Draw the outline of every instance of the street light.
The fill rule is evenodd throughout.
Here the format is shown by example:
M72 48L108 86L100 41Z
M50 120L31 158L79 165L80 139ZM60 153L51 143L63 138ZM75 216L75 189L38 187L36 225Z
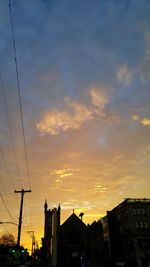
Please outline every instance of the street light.
M81 216L81 222L84 215L84 213L82 211L79 215L80 218Z

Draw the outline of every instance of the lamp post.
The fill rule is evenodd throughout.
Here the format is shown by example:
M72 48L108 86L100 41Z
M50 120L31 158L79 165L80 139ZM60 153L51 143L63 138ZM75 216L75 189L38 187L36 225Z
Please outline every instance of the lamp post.
M82 211L79 215L80 218L81 216L81 222L83 220L82 217L83 219L84 213Z

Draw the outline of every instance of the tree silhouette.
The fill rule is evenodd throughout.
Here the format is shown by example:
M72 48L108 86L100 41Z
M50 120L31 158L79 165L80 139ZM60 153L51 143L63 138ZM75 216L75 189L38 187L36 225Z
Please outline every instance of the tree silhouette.
M9 234L3 234L0 238L0 245L11 246L15 246L16 244L15 238L12 234L8 233Z

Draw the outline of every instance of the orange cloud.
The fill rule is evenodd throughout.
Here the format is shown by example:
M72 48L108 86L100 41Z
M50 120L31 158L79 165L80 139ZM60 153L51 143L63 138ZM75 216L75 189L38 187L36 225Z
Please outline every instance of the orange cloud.
M145 118L141 121L144 126L150 126L150 119L149 118Z
M100 93L97 88L93 88L89 91L90 99L91 102L88 108L86 105L73 101L67 97L63 98L66 105L66 111L51 110L46 113L36 125L37 128L41 134L48 133L52 135L56 135L62 133L60 132L65 132L71 129L79 129L82 125L84 123L87 121L93 120L95 115L100 115L98 116L104 117L105 115L105 107L108 102L108 98L105 93Z
M144 119L141 118L137 115L132 115L132 119L135 121L139 121L142 125L146 126L150 126L150 118L142 118Z
M53 172L51 172L51 175L59 175L60 178L71 176L73 176L74 173L69 171L71 171L71 169L67 168L69 169L65 169L53 170ZM60 181L61 180L57 179L56 182Z
M52 111L50 111L43 117L41 121L36 124L38 130L42 133L49 133L53 135L56 135L60 133L60 132L64 132L70 129L78 129L85 121L93 119L92 118L92 111L91 111L85 107L85 106L78 103L72 103L72 109L73 109L72 113L61 111L56 111L58 110Z
M70 209L74 209L75 213L79 213L87 210L90 210L92 206L91 206L90 202L86 201L79 201L75 199L70 199L66 202L61 203L61 206L62 210Z

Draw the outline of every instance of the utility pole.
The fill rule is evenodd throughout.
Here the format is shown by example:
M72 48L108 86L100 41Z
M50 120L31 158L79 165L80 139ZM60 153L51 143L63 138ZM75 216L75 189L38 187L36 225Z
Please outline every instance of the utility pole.
M27 231L28 234L29 232L31 239L32 237L32 244L31 255L33 256L34 255L35 247L35 239L34 230L30 231Z
M25 190L23 189L19 191L16 190L13 192L17 193L21 193L21 197L20 210L19 222L18 227L18 235L17 242L17 246L20 246L20 242L21 230L22 219L23 207L24 193L31 192L31 190Z

